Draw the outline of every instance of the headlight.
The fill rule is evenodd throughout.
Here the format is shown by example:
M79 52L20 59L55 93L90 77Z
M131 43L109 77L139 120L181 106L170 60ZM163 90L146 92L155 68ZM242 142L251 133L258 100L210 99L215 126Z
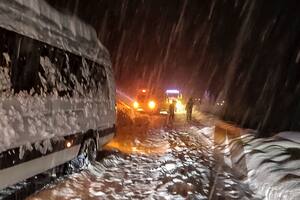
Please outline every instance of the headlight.
M133 104L133 106L136 110L139 106L139 103L135 101Z
M178 100L176 103L176 107L177 113L183 113L185 110L185 108L181 101Z
M176 107L177 109L181 109L183 107L183 103L182 105L181 101L178 100L176 103Z
M150 109L154 109L156 107L156 103L153 101L149 101L148 106Z

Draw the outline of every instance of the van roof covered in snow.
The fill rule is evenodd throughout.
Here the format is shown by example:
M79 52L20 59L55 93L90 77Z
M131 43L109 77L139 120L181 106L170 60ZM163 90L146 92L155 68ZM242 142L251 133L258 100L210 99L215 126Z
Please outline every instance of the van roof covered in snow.
M59 12L46 3L44 0L0 0L0 27L13 31L26 36L49 44L73 53L90 59L104 65L109 65L110 63L109 54L107 50L98 39L95 30L90 26L84 23L74 16L70 16Z

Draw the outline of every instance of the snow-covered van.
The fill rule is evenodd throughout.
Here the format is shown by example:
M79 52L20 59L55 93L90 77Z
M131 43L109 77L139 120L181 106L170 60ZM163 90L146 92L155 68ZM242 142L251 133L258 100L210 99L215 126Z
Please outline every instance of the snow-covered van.
M59 166L75 158L80 154L86 153L90 158L94 158L95 152L101 149L105 143L112 139L115 133L115 86L109 53L97 38L95 30L75 17L62 14L50 6L44 0L0 0L0 189L21 181L52 168Z

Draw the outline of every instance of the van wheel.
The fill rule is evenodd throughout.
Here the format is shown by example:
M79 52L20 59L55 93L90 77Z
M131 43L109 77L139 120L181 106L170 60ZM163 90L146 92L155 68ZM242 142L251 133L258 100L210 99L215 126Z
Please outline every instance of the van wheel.
M89 138L85 140L83 144L79 153L79 157L81 155L90 162L92 162L96 160L97 154L97 149L96 144L94 139L90 138Z
M67 174L80 171L83 169L87 168L91 162L95 161L97 156L97 149L95 140L91 138L87 138L83 143L79 152L78 156L69 162L67 166Z

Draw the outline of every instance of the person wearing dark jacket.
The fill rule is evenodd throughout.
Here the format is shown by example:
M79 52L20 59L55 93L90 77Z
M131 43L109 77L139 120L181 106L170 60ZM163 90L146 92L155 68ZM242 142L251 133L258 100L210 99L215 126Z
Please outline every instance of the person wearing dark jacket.
M175 108L176 102L174 99L171 104L169 106L169 122L173 122L175 117Z
M193 100L194 99L190 97L186 105L186 119L189 123L192 119L192 112L194 104Z

